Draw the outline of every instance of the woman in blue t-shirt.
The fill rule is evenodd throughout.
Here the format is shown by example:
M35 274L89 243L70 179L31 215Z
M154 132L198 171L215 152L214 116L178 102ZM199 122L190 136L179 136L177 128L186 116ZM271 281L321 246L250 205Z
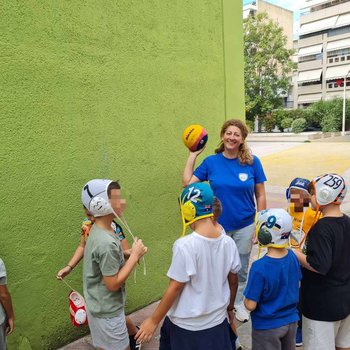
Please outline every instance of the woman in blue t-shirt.
M251 153L245 141L248 134L248 130L245 124L239 120L232 119L225 122L222 127L220 135L221 141L214 155L209 156L194 170L196 159L203 149L195 152L190 152L183 174L183 186L200 181L209 181L216 197L220 199L223 209L219 222L236 243L240 256L242 267L238 274L239 280L239 285L235 302L236 316L240 321L249 320L249 314L245 309L242 302L244 286L247 279L249 260L255 228L254 221L256 210L260 211L266 208L266 196L264 183L266 179L262 165L259 159ZM255 199L257 207L255 207Z

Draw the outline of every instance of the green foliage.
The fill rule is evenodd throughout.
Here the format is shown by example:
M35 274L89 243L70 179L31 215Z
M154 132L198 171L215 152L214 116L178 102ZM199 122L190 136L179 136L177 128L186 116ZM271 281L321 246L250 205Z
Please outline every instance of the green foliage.
M284 118L281 122L281 126L283 130L284 129L290 128L293 122L293 119L289 117Z
M275 109L282 106L283 100L282 95L288 91L289 85L288 73L293 69L294 64L291 58L293 51L285 48L286 42L286 38L281 27L270 19L266 13L261 13L254 16L250 16L244 20L244 41L245 73L246 111L248 120L253 120L256 115L262 120Z
M246 124L249 130L249 132L253 132L254 130L254 122L250 120L246 120Z
M263 124L266 132L270 132L274 129L276 122L275 123L275 118L273 114L267 114L263 120Z
M282 131L287 128L290 128L292 123L295 119L302 118L306 119L306 124L307 126L311 125L308 118L308 114L309 114L308 110L304 109L287 110L285 109L275 109L272 114L274 115L275 121L276 126Z
M296 133L300 133L305 129L306 125L306 120L303 118L298 118L293 121L291 126L292 128L292 132Z
M313 104L307 109L308 121L309 124L317 124L321 126L323 132L340 131L342 126L343 104L343 99L339 98L337 98L327 101L321 100ZM348 124L350 121L350 101L348 98L346 101L346 113Z
M272 112L272 113L275 119L275 125L281 130L279 131L283 131L282 122L283 119L285 119L288 111L283 109L277 109Z
M341 129L341 121L335 114L329 113L331 114L325 114L322 119L321 124L323 133L324 132L333 132L340 131Z

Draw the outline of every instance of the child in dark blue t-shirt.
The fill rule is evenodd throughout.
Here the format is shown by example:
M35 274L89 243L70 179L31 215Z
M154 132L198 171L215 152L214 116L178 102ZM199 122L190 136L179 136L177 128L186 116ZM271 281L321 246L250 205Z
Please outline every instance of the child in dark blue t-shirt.
M253 263L249 273L248 281L244 294L245 298L244 303L246 308L251 311L252 327L252 350L295 350L295 337L298 318L299 283L301 279L301 271L299 263L294 253L287 249L289 235L292 228L292 220L289 214L283 209L269 209L258 213L257 222L257 237L260 245L267 247L267 254Z

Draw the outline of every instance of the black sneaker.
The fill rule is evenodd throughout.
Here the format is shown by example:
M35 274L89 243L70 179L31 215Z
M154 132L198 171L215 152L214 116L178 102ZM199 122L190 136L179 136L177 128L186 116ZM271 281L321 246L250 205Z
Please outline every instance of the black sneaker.
M136 334L132 335L129 335L129 341L130 349L133 350L141 350L142 345L141 343L137 343L135 339L134 338ZM137 329L140 329L138 328L140 327L136 326Z

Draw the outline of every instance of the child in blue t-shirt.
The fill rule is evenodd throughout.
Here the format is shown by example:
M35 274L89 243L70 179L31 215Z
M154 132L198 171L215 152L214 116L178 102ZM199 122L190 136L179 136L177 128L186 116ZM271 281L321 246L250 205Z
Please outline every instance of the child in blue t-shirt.
M267 247L267 254L252 264L244 294L245 298L244 303L246 308L251 311L252 327L252 350L295 350L295 336L299 317L297 308L299 297L299 283L301 279L301 271L299 263L294 253L287 249L289 236L292 228L292 220L289 214L283 209L268 209L258 213L257 222L257 237L260 245Z

